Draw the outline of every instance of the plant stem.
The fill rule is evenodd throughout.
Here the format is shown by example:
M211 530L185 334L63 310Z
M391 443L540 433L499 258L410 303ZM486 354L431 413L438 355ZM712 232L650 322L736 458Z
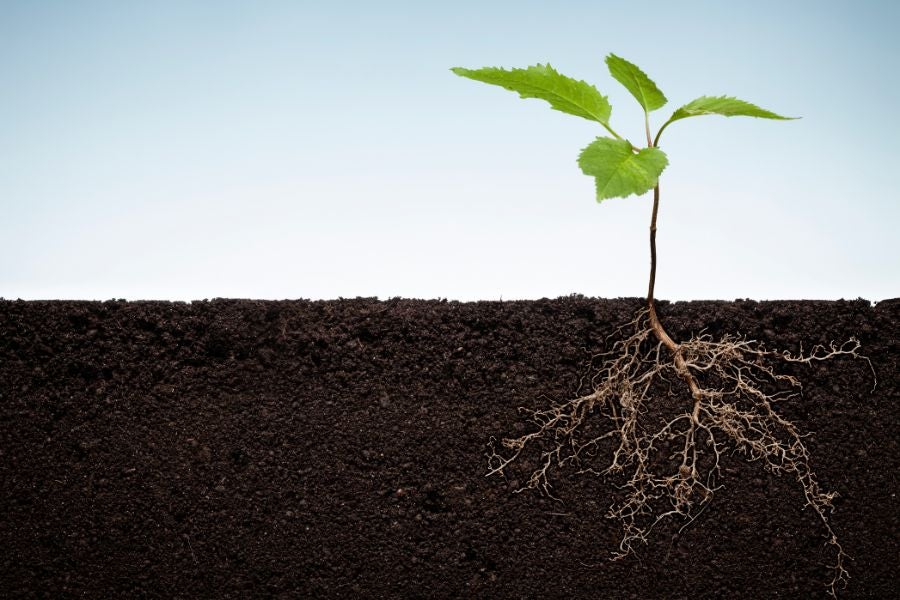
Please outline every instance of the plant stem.
M657 260L656 244L657 218L659 205L660 191L658 183L654 190L654 197L650 228L651 266L647 299L649 313L650 327L657 339L672 353L676 369L691 391L694 403L691 415L692 419L692 431L698 422L700 405L702 395L701 390L696 380L689 370L682 354L681 346L672 339L662 325L655 308L654 294Z
M671 119L670 120L663 124L663 125L658 131L655 139L653 142L653 147L658 147L660 138L662 133L666 128L667 126L673 122Z
M654 196L650 228L650 242L651 264L647 301L649 312L651 328L658 339L672 352L676 352L678 347L662 326L655 309L654 293L657 263L656 238L657 226L657 219L660 196L660 188L658 184L654 189Z
M653 147L654 143L651 134L649 122L649 114L645 109L645 128L647 140L648 147Z
M650 242L651 264L647 298L650 326L656 337L673 355L676 366L682 377L691 389L695 401L694 412L695 422L699 406L700 389L693 376L688 370L681 352L681 347L669 336L658 317L655 307L655 300L654 296L657 262L656 238L658 213L660 197L660 187L658 182L654 188L653 203L650 227ZM651 149L655 145L650 139L649 123L647 126L648 144Z

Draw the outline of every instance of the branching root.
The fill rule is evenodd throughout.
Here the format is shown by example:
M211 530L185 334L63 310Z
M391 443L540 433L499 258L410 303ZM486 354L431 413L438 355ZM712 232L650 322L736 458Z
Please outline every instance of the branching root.
M539 459L524 486L517 491L536 489L554 498L550 478L552 469L573 465L579 473L622 476L627 480L621 489L623 496L609 508L607 516L622 523L623 532L615 560L633 554L636 542L645 542L656 525L670 518L682 519L686 528L706 506L720 487L720 460L725 453L738 454L776 474L792 474L803 490L807 504L818 514L834 557L831 566L833 577L827 588L832 595L847 582L846 555L829 520L835 493L822 490L812 468L804 433L775 409L776 403L800 394L802 384L795 376L775 370L778 363L806 364L843 357L869 360L858 352L861 344L854 338L841 345L817 346L807 353L767 351L760 342L729 336L717 342L703 334L678 345L675 353L658 341L649 324L647 310L619 331L620 338L609 353L597 357L604 362L591 381L593 392L540 410L519 409L528 414L534 430L518 437L503 439L500 450L492 440L488 459L489 475L501 474L528 449L535 451ZM682 408L673 408L673 394L664 393L678 382L693 382L689 401L675 400ZM596 413L610 422L600 431L587 419ZM603 453L612 457L596 470L591 459Z

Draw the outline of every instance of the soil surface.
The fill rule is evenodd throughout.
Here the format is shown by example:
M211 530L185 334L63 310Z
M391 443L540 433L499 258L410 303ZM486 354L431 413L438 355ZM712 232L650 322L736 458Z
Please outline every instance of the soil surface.
M823 598L830 573L823 529L795 480L770 474L734 455L724 459L724 487L696 521L679 533L680 521L656 530L637 556L611 563L622 529L605 515L623 481L559 472L553 481L559 502L532 492L516 494L525 472L485 478L487 441L528 430L516 407L540 408L583 390L591 354L608 349L607 337L641 308L641 301L570 297L556 300L466 303L405 300L137 302L0 301L0 596L10 598L368 597L389 598ZM777 405L782 414L813 434L806 440L823 489L838 491L832 523L848 555L851 578L842 598L896 598L900 585L898 494L900 399L900 301L858 302L720 302L660 303L661 318L677 340L703 330L715 337L735 332L787 351L857 336L877 373L878 385L864 360L842 359L794 369L804 384L803 396Z

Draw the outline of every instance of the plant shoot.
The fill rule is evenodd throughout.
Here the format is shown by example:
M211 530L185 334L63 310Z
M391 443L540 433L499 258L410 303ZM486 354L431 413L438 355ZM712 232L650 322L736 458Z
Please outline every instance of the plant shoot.
M580 151L577 162L583 173L595 179L596 201L654 192L650 220L650 267L646 306L631 323L619 329L621 336L609 352L599 356L603 365L593 374L591 393L539 410L530 412L531 432L502 440L502 450L491 445L488 474L501 474L526 452L534 452L537 466L525 485L552 496L551 469L572 465L581 473L625 477L622 497L610 507L607 516L620 521L623 531L616 559L633 554L637 542L646 542L653 527L673 517L692 523L721 487L721 461L726 454L740 455L776 474L791 474L802 487L807 503L820 518L833 556L828 591L833 597L847 581L846 557L829 518L835 493L822 490L811 466L804 433L777 411L776 404L799 393L802 384L795 376L777 371L778 364L805 364L845 356L869 360L856 353L861 344L853 338L841 345L817 346L808 353L769 351L759 342L728 335L717 341L704 334L679 342L665 330L654 301L657 260L656 237L661 175L669 163L660 140L671 125L689 118L708 115L741 116L775 120L792 119L730 96L700 96L677 109L653 132L650 115L667 104L667 97L639 67L611 53L605 60L611 76L625 87L643 109L645 144L639 146L612 128L610 102L593 85L565 76L547 64L520 69L484 68L452 68L455 74L548 102L552 109L598 123L604 132ZM598 434L596 427L586 425L589 419L605 419L609 425ZM603 466L593 465L597 455L610 456ZM673 391L670 382L682 381L682 392Z

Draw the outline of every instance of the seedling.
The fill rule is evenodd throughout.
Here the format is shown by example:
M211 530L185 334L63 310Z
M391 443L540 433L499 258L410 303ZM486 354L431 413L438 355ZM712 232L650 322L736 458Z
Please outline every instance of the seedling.
M553 496L549 477L552 467L577 466L580 472L598 475L625 474L624 497L609 508L608 516L622 522L623 534L615 559L633 554L636 542L645 542L652 529L663 520L679 517L690 525L721 487L720 459L727 452L737 453L777 474L792 473L824 527L834 557L828 590L833 597L847 581L846 558L830 520L834 492L823 491L811 466L804 433L775 410L775 402L798 395L801 385L796 377L776 371L777 362L808 364L841 356L868 359L856 353L861 344L853 338L841 345L817 346L808 354L766 350L761 343L732 335L716 341L704 334L679 343L668 334L657 313L654 296L657 260L656 237L660 190L659 179L669 160L659 145L663 132L674 123L701 115L742 116L776 120L792 120L743 100L725 96L702 96L678 108L653 135L649 115L668 103L666 97L641 68L611 53L605 60L611 74L643 107L646 147L640 148L611 128L611 103L593 85L562 75L548 64L508 70L500 68L451 69L458 75L518 92L521 97L546 100L553 109L599 123L608 135L597 138L581 151L577 163L584 173L595 178L597 202L654 191L650 225L650 269L646 306L624 330L626 338L616 342L592 380L592 392L540 411L530 411L533 431L516 438L504 438L501 453L491 443L489 474L501 474L529 448L538 452L537 465L523 489L533 488ZM666 382L681 380L690 396L687 405L672 407L660 394ZM605 469L595 470L589 460L603 450L611 450L612 457ZM609 420L612 429L600 433L586 421L595 413ZM670 410L666 417L656 421L647 416Z

